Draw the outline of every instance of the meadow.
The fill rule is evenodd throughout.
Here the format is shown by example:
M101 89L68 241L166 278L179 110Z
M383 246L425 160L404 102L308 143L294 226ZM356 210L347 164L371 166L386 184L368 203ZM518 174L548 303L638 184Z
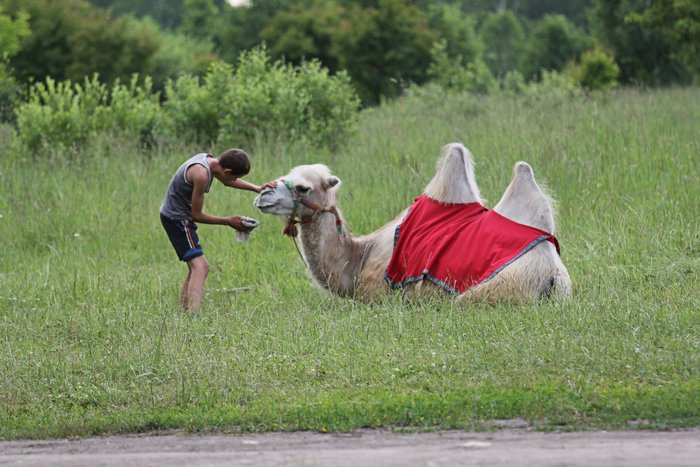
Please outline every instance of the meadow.
M369 305L331 296L314 287L291 241L282 236L282 222L255 211L252 193L227 189L215 182L204 209L217 215L244 214L262 221L246 244L236 243L233 229L201 225L199 232L211 267L203 309L197 315L178 310L178 290L187 268L177 260L159 223L158 210L168 182L178 164L195 152L225 150L171 142L147 153L127 141L105 138L71 155L18 152L9 145L7 127L0 138L0 238L4 239L0 254L0 439L45 438L172 429L230 432L281 430L345 431L360 427L493 429L498 420L522 418L538 429L568 429L699 426L700 420L700 88L654 91L624 90L587 97L543 96L536 98L445 96L430 91L362 112L357 135L334 150L315 149L261 138L249 147L253 167L248 179L256 184L279 177L296 164L325 162L342 181L338 202L354 234L373 232L411 203L431 178L443 144L461 140L473 153L481 192L493 207L505 190L515 161L526 160L557 200L558 237L575 291L566 303L454 305L450 299L406 303L395 293Z

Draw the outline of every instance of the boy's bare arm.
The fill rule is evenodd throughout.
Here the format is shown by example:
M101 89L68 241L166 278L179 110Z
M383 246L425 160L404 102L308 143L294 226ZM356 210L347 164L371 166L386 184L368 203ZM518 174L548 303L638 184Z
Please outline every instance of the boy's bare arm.
M263 188L268 187L273 187L276 185L276 181L268 182L260 186L251 183L239 178L232 182L228 185L234 188L252 191L259 193Z
M203 212L205 190L209 180L207 170L201 166L197 165L193 165L187 172L186 177L193 185L191 214L194 221L205 224L210 224L227 225L237 230L247 231L248 229L241 222L240 216L236 216L222 217L210 215Z
M257 192L261 191L261 187L239 178L228 184L228 186L239 189Z

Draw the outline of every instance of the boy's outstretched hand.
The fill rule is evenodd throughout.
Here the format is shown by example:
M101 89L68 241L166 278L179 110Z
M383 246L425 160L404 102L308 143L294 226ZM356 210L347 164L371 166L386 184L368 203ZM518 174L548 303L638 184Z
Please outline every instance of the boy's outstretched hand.
M267 182L260 186L260 191L261 191L266 188L274 188L276 187L278 182L277 180L275 180Z
M238 231L245 232L249 232L251 229L245 226L242 221L241 216L231 216L226 218L227 220L227 225L233 228Z

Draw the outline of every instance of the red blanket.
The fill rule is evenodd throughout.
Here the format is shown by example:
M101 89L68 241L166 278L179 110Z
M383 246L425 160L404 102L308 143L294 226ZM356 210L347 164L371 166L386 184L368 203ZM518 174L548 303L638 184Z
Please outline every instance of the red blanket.
M454 294L460 294L495 277L503 268L543 241L551 241L559 249L557 240L548 232L512 221L478 203L458 204L442 204L423 195L415 199L405 218L396 229L394 250L384 278L394 288L399 288L411 283L425 279L429 280Z

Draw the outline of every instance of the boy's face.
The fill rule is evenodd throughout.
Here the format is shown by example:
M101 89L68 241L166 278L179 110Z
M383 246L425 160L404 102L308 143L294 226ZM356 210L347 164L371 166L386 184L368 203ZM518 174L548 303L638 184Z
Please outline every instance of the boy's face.
M224 179L224 181L229 182L234 182L240 178L240 175L235 174L230 170L232 169L224 169L223 173Z

